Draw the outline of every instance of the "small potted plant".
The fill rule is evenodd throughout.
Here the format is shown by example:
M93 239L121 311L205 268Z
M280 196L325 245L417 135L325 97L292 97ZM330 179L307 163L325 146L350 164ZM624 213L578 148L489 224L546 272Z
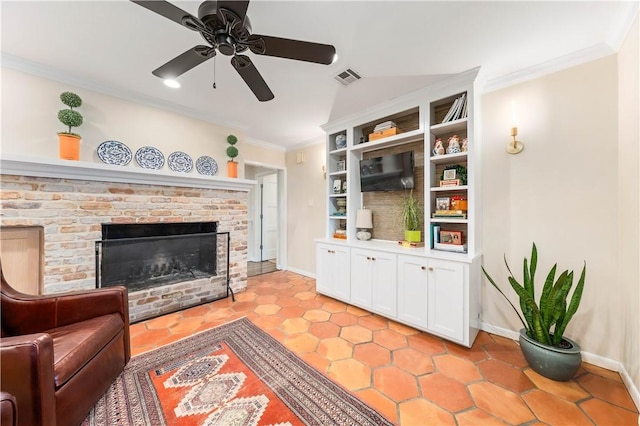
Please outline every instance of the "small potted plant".
M573 285L574 272L566 270L555 279L557 264L553 266L546 278L538 303L535 300L535 287L534 282L537 263L537 249L534 242L532 249L530 265L526 257L524 259L522 285L517 281L510 269L505 256L505 264L509 273L508 282L519 297L521 314L489 275L483 267L482 271L488 280L510 304L520 319L524 327L520 332L519 340L522 352L532 369L545 377L555 380L564 381L571 379L581 365L581 350L579 344L562 335L579 306L585 282L586 262L569 301L569 293Z
M58 118L64 125L68 127L68 131L59 132L59 155L61 159L75 160L79 160L79 146L81 138L79 134L71 132L73 127L79 127L83 122L83 116L78 112L73 109L80 107L82 103L82 99L77 94L70 92L64 92L60 94L60 99L64 105L70 108L63 109L58 112Z
M227 142L231 145L227 147L226 154L231 159L227 162L228 166L228 177L237 178L238 174L238 163L234 160L239 154L238 148L234 146L238 140L235 135L229 135L227 138Z
M421 242L421 234L420 227L422 219L422 211L419 200L413 196L413 190L412 190L402 198L402 209L401 218L404 228L405 240L408 242Z

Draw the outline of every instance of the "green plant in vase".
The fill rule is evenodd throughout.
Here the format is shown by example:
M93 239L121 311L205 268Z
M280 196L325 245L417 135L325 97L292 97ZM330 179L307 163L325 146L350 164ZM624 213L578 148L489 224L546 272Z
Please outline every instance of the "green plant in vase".
M238 163L234 160L239 154L239 150L235 145L239 139L234 135L230 135L226 138L229 145L226 150L227 155L231 159L227 162L228 166L228 177L237 177Z
M402 199L401 205L402 207L401 218L405 231L405 240L408 242L421 242L421 233L420 228L422 221L422 208L418 199L413 196L413 190L410 190L410 192L405 194Z
M60 94L60 99L64 105L69 107L58 111L58 120L67 127L69 131L58 132L59 140L60 158L74 160L79 160L79 144L81 137L79 134L72 132L72 127L79 127L83 122L83 118L82 114L73 109L82 106L82 99L77 94L70 92L64 92Z
M585 282L586 268L585 264L570 299L569 294L573 286L574 271L564 270L556 280L557 263L552 267L545 280L538 303L535 299L535 276L538 258L536 246L533 242L530 264L525 256L523 263L523 278L521 284L513 275L505 257L504 261L509 273L508 282L519 298L520 313L482 266L482 271L487 279L509 303L518 316L524 327L520 332L520 345L525 357L533 369L544 376L556 380L569 380L580 366L581 361L580 348L578 344L564 336L565 329L579 307Z

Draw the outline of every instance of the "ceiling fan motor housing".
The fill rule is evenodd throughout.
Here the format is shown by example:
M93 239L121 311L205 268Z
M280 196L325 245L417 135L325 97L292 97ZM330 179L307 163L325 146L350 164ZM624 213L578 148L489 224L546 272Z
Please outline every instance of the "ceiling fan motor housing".
M224 17L218 15L218 1L205 1L199 6L198 13L199 19L203 22L206 27L211 30L211 35L206 32L201 33L204 39L217 49L222 54L229 56L245 51L248 47L243 44L238 44L238 41L242 42L247 40L251 31L251 24L247 15L242 21L232 10L222 9L219 14L225 13Z

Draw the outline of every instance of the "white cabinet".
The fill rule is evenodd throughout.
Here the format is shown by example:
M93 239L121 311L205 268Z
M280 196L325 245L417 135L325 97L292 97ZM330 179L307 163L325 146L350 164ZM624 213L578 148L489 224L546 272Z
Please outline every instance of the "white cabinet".
M481 297L480 291L481 233L481 178L479 156L481 145L477 124L480 118L479 101L476 96L481 80L477 80L479 69L473 69L378 105L371 105L361 111L333 121L322 126L326 133L326 235L317 244L317 288L319 292L470 347L478 332ZM400 213L396 201L403 195L402 191L362 191L361 161L409 151L414 152L414 195L422 202L424 247L398 246L404 232L396 219ZM373 238L369 241L357 240L356 212L364 206L373 212ZM433 149L442 142L444 151ZM456 139L461 145L456 150Z
M316 282L317 291L324 294L346 301L350 300L350 251L349 247L339 245L327 244L318 244L316 252L316 263L317 267Z
M465 266L457 262L430 259L428 269L428 289L427 293L428 305L428 323L427 328L434 333L459 341L464 341L464 315L466 302L464 289L467 282L464 271Z
M396 264L397 260L395 254L380 251L354 248L351 251L351 303L370 310L388 317L397 317L397 289Z
M428 325L427 313L428 309L428 300L427 285L428 275L427 271L428 265L428 259L424 257L402 255L398 255L398 319L417 327L425 329Z

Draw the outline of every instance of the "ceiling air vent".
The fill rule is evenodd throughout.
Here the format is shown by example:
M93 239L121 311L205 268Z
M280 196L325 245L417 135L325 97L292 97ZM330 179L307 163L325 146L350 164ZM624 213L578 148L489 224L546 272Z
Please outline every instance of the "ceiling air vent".
M349 68L335 76L334 78L342 84L346 86L362 78L361 77L361 76L353 70Z

